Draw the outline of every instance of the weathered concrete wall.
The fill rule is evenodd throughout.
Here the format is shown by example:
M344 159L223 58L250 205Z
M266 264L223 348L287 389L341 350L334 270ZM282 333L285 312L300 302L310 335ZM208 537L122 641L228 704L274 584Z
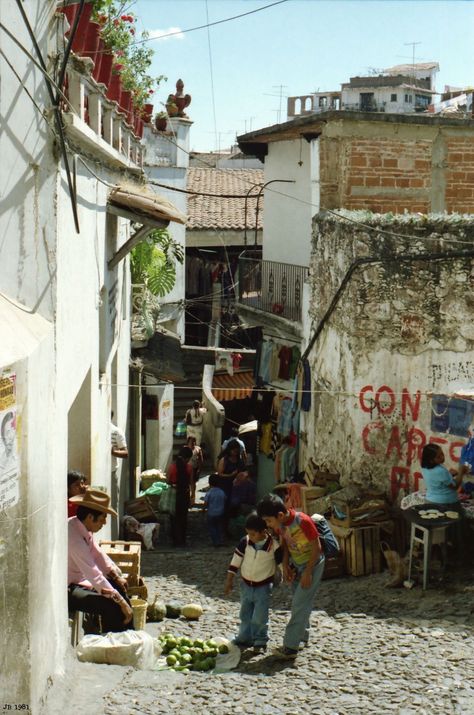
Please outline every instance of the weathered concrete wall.
M442 211L468 213L474 212L474 155L472 126L434 126L393 117L393 121L336 120L327 123L320 138L321 170L321 208L365 209L380 213L409 211L425 213Z
M474 251L474 221L466 217L402 217L398 219L359 212L339 212L353 220L365 224L366 228L322 214L315 218L311 269L313 330L320 321L353 261L362 257L375 257L379 262L356 269L310 354L314 393L313 408L307 422L310 449L314 437L312 455L317 463L340 471L343 482L377 486L396 493L399 487L415 489L419 479L419 455L422 445L430 440L444 444L448 463L455 463L466 435L432 421L438 406L432 395L452 395L461 387L474 383L474 330L472 326L474 257L434 260L428 253ZM402 262L400 256L409 253L418 256L423 260Z

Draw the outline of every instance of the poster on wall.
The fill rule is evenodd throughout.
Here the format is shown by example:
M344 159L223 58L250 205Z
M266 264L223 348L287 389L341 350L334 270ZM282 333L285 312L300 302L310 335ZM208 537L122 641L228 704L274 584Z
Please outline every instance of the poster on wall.
M11 373L7 374L3 373L0 377L0 512L16 505L19 500L19 473L17 447L17 416L16 393L16 375Z

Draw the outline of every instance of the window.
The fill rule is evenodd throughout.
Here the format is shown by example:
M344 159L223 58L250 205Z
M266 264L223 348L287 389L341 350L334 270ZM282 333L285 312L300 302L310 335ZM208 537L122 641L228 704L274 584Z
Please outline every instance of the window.
M407 94L405 94L405 103L408 103L409 99L408 100L409 95Z
M391 98L390 101L393 102L397 102L397 94L391 94Z

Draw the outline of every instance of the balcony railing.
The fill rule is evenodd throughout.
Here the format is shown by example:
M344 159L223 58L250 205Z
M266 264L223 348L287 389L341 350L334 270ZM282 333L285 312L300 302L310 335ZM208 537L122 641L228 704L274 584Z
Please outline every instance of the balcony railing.
M239 261L239 302L243 305L294 321L300 322L302 317L302 302L303 286L308 274L308 268L301 266L271 261L241 257Z

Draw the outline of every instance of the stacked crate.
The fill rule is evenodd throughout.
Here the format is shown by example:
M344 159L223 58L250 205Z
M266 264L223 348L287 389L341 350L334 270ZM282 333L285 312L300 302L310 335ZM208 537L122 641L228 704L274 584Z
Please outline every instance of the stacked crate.
M103 550L120 570L128 583L128 596L138 596L146 600L147 594L147 589L140 575L141 557L141 542L112 541L101 541L100 545Z

